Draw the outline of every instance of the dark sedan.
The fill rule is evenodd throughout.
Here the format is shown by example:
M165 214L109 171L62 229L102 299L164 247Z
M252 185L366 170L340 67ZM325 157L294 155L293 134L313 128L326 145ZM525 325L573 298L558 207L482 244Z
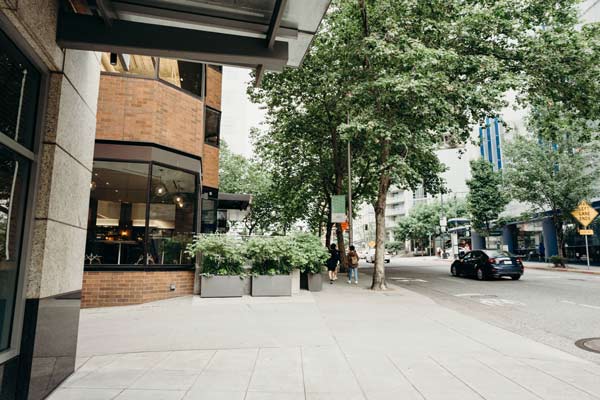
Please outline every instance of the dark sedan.
M451 267L451 274L454 276L474 276L479 280L483 280L495 278L500 278L504 276L509 276L514 280L519 280L524 271L523 263L521 259L505 251L497 250L474 250L465 254L461 259L454 261Z

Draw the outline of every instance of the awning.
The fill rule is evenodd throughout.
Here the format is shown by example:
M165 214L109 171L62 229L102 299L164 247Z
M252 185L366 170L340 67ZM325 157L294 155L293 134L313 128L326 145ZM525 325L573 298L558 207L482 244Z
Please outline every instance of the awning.
M239 194L227 193L219 192L218 197L218 209L223 210L246 210L251 203L252 195L246 194Z
M210 63L257 68L258 81L263 70L281 71L286 66L296 67L300 65L327 10L331 0L98 0L77 0L70 3L74 6L63 8L58 21L57 44L64 48L108 52L122 54L136 54Z

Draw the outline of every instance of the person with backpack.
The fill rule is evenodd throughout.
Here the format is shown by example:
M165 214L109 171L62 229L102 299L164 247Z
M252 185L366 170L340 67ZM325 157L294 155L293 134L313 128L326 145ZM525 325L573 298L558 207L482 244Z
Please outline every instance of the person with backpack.
M337 266L340 259L340 253L336 248L336 244L331 244L329 249L330 255L329 259L327 261L327 267L330 280L330 284L333 284L333 280L337 280Z
M358 285L358 269L359 257L353 245L349 246L349 251L347 255L348 263L348 283L350 284L352 282L352 278L354 275L354 283Z

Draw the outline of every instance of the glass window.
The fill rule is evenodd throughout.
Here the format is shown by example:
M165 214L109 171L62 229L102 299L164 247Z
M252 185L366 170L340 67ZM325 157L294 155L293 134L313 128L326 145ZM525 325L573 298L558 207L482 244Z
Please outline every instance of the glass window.
M0 33L0 133L11 138L27 148L32 149L33 141L38 92L40 83L40 75L1 31Z
M160 59L159 75L160 79L168 82L173 85L193 94L198 96L202 96L203 70L203 64L199 63L178 60L163 58Z
M29 161L17 155L5 147L0 145L0 350L6 350L10 345L10 340L17 285L20 250L24 213L29 172Z
M217 214L218 192L217 190L212 188L204 187L203 189L201 209L202 210L201 217L201 233L212 233L216 232L217 228Z
M150 194L150 208L148 226L148 264L188 264L192 262L191 258L185 254L185 247L190 242L195 231L195 215L197 199L196 182L196 176L190 173L158 165L152 165L152 182Z
M95 161L91 186L90 206L88 226L88 240L85 259L86 264L95 265L105 264L118 265L191 264L192 260L184 252L186 246L190 241L195 232L197 202L197 175L155 164L100 161ZM151 167L150 186L148 175Z
M219 146L220 128L220 123L221 113L218 111L208 107L206 107L205 112L206 112L205 125L205 143L210 144L214 146Z
M148 177L149 164L137 163L95 161L91 185L88 238L86 253L86 264L144 264L144 250Z
M102 53L102 71L116 73L139 76L149 78L156 78L156 68L158 60L156 57L136 55L124 55L123 58L126 65L123 65L121 58L116 56L116 54L111 55L111 53Z

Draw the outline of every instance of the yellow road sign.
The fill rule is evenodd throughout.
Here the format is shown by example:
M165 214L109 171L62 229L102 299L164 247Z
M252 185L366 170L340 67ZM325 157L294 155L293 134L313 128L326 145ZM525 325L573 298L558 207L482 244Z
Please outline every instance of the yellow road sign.
M591 229L580 229L579 232L580 235L594 235L594 231Z
M369 243L368 241L368 246L372 248L374 248L376 244L375 241L370 241Z
M571 214L582 224L584 228L588 226L596 217L599 213L584 200L582 200L579 204L575 210L573 210Z

